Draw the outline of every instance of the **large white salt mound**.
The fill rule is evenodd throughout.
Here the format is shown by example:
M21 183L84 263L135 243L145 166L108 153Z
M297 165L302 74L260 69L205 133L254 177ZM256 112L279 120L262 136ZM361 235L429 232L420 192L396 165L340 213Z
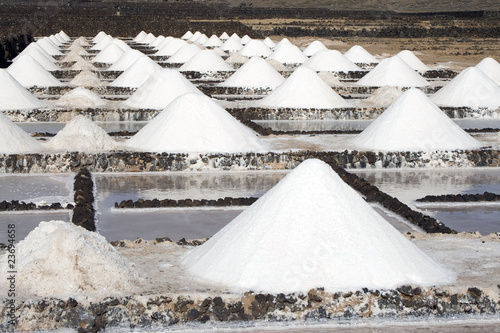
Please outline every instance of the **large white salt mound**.
M204 44L205 47L218 47L222 45L223 43L216 35L212 35Z
M480 70L474 67L469 67L463 71L434 94L431 98L434 103L444 106L461 107L465 106L474 108L481 107L500 107L500 87L485 74Z
M319 77L317 73L306 67L298 67L290 77L270 94L263 99L257 102L259 105L267 107L286 108L338 108L349 107L350 105Z
M273 53L269 55L267 59L273 59L281 63L290 65L291 64L302 64L307 60L307 56L303 54L301 50L296 46L292 44L283 44L278 46L274 49Z
M84 59L80 60L77 60L75 64L73 64L70 68L70 70L74 70L93 71L97 71L97 68L92 64Z
M81 46L82 45L77 44L77 40L78 41L77 39L68 49L80 55L86 55L90 54L86 51L86 49Z
M400 57L413 69L417 71L428 71L430 68L426 65L411 51L407 50L404 50L396 54Z
M102 83L97 75L89 70L82 70L79 74L74 77L69 83L70 85L84 87L98 87L102 86Z
M152 42L156 39L156 36L151 33L148 33L146 37L142 39L139 43L146 44L148 44Z
M32 94L18 82L4 69L0 69L0 110L13 110L34 109L39 108L45 106L37 97Z
M398 98L403 94L402 90L398 87L385 86L378 89L367 98L361 101L365 104L372 106L388 107Z
M202 50L196 54L180 67L178 71L186 71L207 72L230 71L234 71L234 69L219 55L213 50Z
M316 71L344 72L355 71L361 71L363 70L348 59L341 53L336 50L323 50L316 53L302 65Z
M62 55L62 54L58 48L53 44L51 43L49 39L45 38L41 38L43 39L39 39L36 43L38 45L43 49L50 55L52 56L57 55Z
M50 150L59 151L73 152L77 151L82 152L109 151L117 148L117 143L107 134L105 130L100 127L85 116L79 115L66 124L64 128L48 141L46 145Z
M76 294L87 294L112 295L118 293L129 292L134 289L138 280L138 275L127 260L120 256L104 237L97 233L88 231L83 228L68 222L58 221L42 222L23 240L16 245L16 262L18 275L16 281L16 287L20 293L42 296L72 296ZM1 260L2 272L7 272L8 262L7 253Z
M144 55L140 58L127 69L112 82L108 86L123 87L139 88L153 73L162 68L162 67L146 55Z
M457 125L443 112L420 90L415 87L403 93L397 100L360 134L352 141L357 149L383 151L427 151L474 149L480 148L481 144Z
M355 291L363 288L376 289L391 289L407 284L426 286L449 284L455 281L455 274L442 268L381 217L359 194L348 185L325 163L319 160L305 160L275 186L205 243L188 253L184 259L187 271L202 279L226 286L237 292L250 291L272 293L306 292L312 289L323 287L327 291Z
M53 76L41 65L32 57L28 54L25 54L17 58L18 59L7 68L7 72L13 77L22 85L25 87L30 87L37 86L41 87L58 86L63 86L63 83L58 80Z
M304 55L308 56L308 57L312 56L316 53L320 51L327 50L327 47L320 41L315 40L307 47L303 50Z
M66 41L70 41L70 38L62 29L59 33L63 39L64 38Z
M243 125L213 100L202 94L189 93L180 96L173 101L157 116L129 140L128 146L141 151L162 152L195 152L199 153L214 152L223 152L227 153L259 151L265 150L265 146L251 129Z
M64 107L87 108L92 108L101 107L106 104L101 98L92 92L82 87L78 87L66 93L57 100L55 104L57 106Z
M239 41L242 45L245 45L253 39L248 36L249 35L244 35Z
M111 43L107 46L94 57L91 62L97 62L106 63L110 64L116 62L125 52L121 47L114 43Z
M103 31L101 31L92 38L92 41L93 43L97 43L101 40L106 36L109 36Z
M235 33L233 33L230 37L235 39L235 40L239 41L242 39Z
M354 45L344 54L346 58L353 62L353 63L364 64L368 64L379 63L379 60L377 59L365 49L362 46L358 45Z
M373 69L356 83L359 85L364 86L373 86L380 87L385 86L408 87L419 87L428 86L429 84L425 79L416 72L402 59L398 56L392 56L394 57L384 59Z
M229 34L228 36L227 32L223 32L219 37L219 38L221 41L225 41L225 40L229 39Z
M133 40L135 42L139 42L147 36L147 33L143 31L141 31L138 35L137 34Z
M36 60L41 65L48 71L54 71L62 69L59 67L54 63L56 61L51 56L47 54L42 52L39 48L35 47L29 47L31 48L26 48L22 53L12 60L14 62L18 60L16 59L24 54L28 54ZM32 45L36 45L34 44L29 44Z
M203 94L194 85L181 74L178 71L169 69L160 69L151 75L144 84L139 87L135 93L130 96L127 100L123 102L123 105L127 107L149 109L163 109L176 98L188 92Z
M0 113L0 154L13 154L26 153L39 152L43 150L42 145L22 129L5 116L1 111Z
M263 42L265 45L272 49L275 47L276 47L276 43L273 41L268 37L266 37Z
M162 35L159 35L153 42L149 43L149 46L155 47L159 45L161 43L166 39L166 37Z
M117 60L108 68L108 70L113 71L124 71L127 69L135 62L141 57L145 56L143 53L137 50L136 50L131 49L127 51Z
M222 50L233 53L238 51L242 49L243 47L244 46L235 39L231 37L225 41L220 47Z
M201 48L194 44L187 44L183 46L169 58L168 57L167 63L171 63L184 64L185 63L195 55L200 52L202 51Z
M202 35L202 33L198 31L194 31L196 32L192 34L192 36L187 40L192 43L193 42L197 39Z
M66 54L66 56L60 61L63 62L76 62L87 61L76 52L74 51L70 51L70 52Z
M500 63L499 63L494 59L490 57L486 57L488 58L485 58L475 66L475 67L479 69L491 79L498 85L500 85Z
M112 37L108 35L105 35L101 37L95 45L91 47L91 50L102 50L110 44L113 40L113 38Z
M265 60L259 57L253 57L248 61L226 80L218 85L228 87L262 88L269 88L274 89L285 81L284 77L279 73Z
M174 55L177 51L183 47L188 44L185 40L179 39L172 39L161 47L162 48L158 48L158 50L155 54L155 55L162 56L170 56Z
M238 51L240 54L249 58L256 56L263 57L265 58L269 56L272 52L272 51L263 41L257 40L250 40L244 47Z
M286 38L281 39L276 45L275 48L285 44L289 44L289 45L293 44L287 39L289 38L284 37Z
M180 38L184 40L189 40L193 35L194 34L190 31L188 31Z
M201 46L202 46L207 42L209 38L204 34L202 34L194 41L192 42L198 44Z

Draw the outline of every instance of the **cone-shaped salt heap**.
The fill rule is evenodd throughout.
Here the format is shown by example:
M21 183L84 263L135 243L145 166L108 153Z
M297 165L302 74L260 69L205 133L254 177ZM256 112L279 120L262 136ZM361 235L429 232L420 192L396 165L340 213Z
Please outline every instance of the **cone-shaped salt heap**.
M185 40L179 39L172 39L161 47L158 50L155 54L155 55L160 56L170 56L174 55L177 51L183 47L188 44Z
M149 33L146 37L142 39L139 43L144 44L148 44L152 42L156 39L156 36L151 33Z
M79 60L74 64L70 67L70 70L93 71L97 71L97 69L94 65L87 61L83 59L82 59L80 60Z
M95 56L92 60L92 62L98 62L111 64L117 61L125 52L121 47L114 43L111 43L107 46Z
M413 69L421 72L428 71L430 68L426 65L411 51L408 50L404 50L400 52L397 55L401 58Z
M333 90L319 77L317 73L310 69L305 67L299 67L294 72L286 81L270 94L258 102L259 105L267 107L298 108L341 108L350 106L346 101Z
M402 59L398 56L393 56L393 57L385 59L378 64L375 68L357 82L358 85L365 86L371 86L380 87L385 86L408 87L420 87L427 86L430 84L414 70Z
M219 37L220 40L223 41L227 41L225 40L229 39L229 34L228 36L227 32L223 32Z
M135 50L131 49L123 53L124 54L107 69L110 71L124 71L127 69L135 62L140 58L144 56L145 56L142 52Z
M213 50L203 50L196 54L180 67L178 71L193 71L205 73L206 72L234 71L234 69L219 55Z
M102 84L99 78L96 74L89 70L82 70L79 74L74 77L70 82L70 85L78 86L83 87L98 87L102 86Z
M185 63L195 55L200 52L201 52L201 48L194 44L187 44L183 46L165 62L170 63L179 64L183 64Z
M361 46L360 45L356 45L352 47L344 54L346 58L347 58L351 61L356 64L368 64L379 63L379 61L372 55Z
M74 118L46 144L48 148L57 151L78 151L82 152L107 151L115 149L117 147L117 143L107 134L105 130L100 127L89 119L81 115Z
M50 55L52 56L57 55L62 55L62 54L59 50L54 44L50 42L50 40L46 38L41 38L43 39L39 39L36 43L38 45L43 49Z
M304 55L308 56L308 57L312 56L318 52L320 51L327 50L327 47L320 41L316 41L313 41L308 47L303 50Z
M157 37L154 41L149 44L149 46L156 47L166 39L166 37L162 35L161 35Z
M82 87L78 87L66 93L62 96L56 101L55 105L61 107L87 108L91 108L102 107L106 104L101 98L92 92Z
M181 38L181 39L185 40L189 40L192 36L193 38L193 33L191 31L187 31Z
M324 50L316 53L309 59L303 65L315 71L343 72L356 71L364 71L348 59L341 53L336 50Z
M500 85L500 63L499 63L494 59L490 57L488 57L479 62L475 67L479 69L491 79L498 85Z
M106 36L108 36L105 32L101 31L92 38L92 42L94 43L98 43L101 40Z
M381 115L352 141L357 149L383 151L426 151L426 152L443 150L476 149L481 147L480 143L469 135L456 124L444 113L419 89L413 88L404 93Z
M250 58L255 56L264 57L264 58L269 56L272 52L272 50L265 44L262 41L258 40L251 40L241 49L238 52L242 55Z
M143 31L142 31L132 40L135 42L139 42L147 36L147 33Z
M469 67L460 73L431 97L432 101L439 105L457 107L470 107L474 108L481 107L491 107L496 108L500 107L500 87L485 74L480 70L474 67Z
M145 55L140 58L112 82L108 85L118 87L126 87L137 88L144 84L151 75L158 70L160 70L162 67Z
M244 35L239 41L242 45L245 45L253 39L248 36L249 35Z
M269 88L274 89L284 82L285 80L282 75L278 72L265 60L259 57L253 57L248 61L231 76L225 81L220 84L220 86L229 87L259 88Z
M48 71L54 71L62 69L59 67L54 63L55 61L51 56L45 53L38 48L34 46L35 47L28 47L19 55L15 58L14 57L13 62L17 61L18 57L19 57L25 54L29 54L31 56L38 62ZM37 45L35 44L29 44L32 45Z
M283 64L291 65L296 64L302 64L307 60L307 56L304 55L298 47L292 44L285 44L278 46L274 49L273 53L268 56L268 59L273 59Z
M216 35L212 35L204 44L205 47L220 47L223 43Z
M110 44L113 40L113 39L111 36L107 35L103 35L103 36L99 38L95 45L91 47L91 50L102 50Z
M136 92L127 100L123 102L124 106L128 107L150 109L162 109L179 96L189 92L200 94L202 94L192 83L176 70L165 69L161 69L152 74L144 84L138 88Z
M455 275L440 266L414 245L371 208L358 193L348 185L325 163L319 160L306 160L257 201L201 246L186 255L185 264L189 272L203 279L228 287L232 291L248 291L273 293L306 292L312 289L323 287L327 291L355 291L363 288L376 289L392 289L405 284L425 286L454 283Z
M232 53L236 52L242 49L243 47L243 45L233 38L231 37L225 41L220 47L223 50Z
M79 62L86 61L83 57L76 52L74 51L70 51L70 52L66 54L66 56L60 61L63 62ZM49 70L51 70L46 67L44 66L45 69ZM54 68L53 70L55 70ZM42 65L43 67L43 64Z
M0 111L0 154L14 154L23 153L40 152L43 148L40 143L33 138L27 133L9 119Z
M15 78L19 83L25 87L30 87L37 86L42 87L59 86L63 86L63 83L58 80L53 76L38 63L34 58L27 54L17 57L17 61L7 68L7 72Z
M42 102L27 90L18 82L4 69L0 69L0 110L15 110L34 109L39 108L45 106Z
M193 36L187 40L192 43L193 42L197 39L202 35L202 33L198 31L197 31L191 35Z
M207 42L209 38L204 34L202 34L194 41L193 42L193 43L198 44L202 46Z
M157 116L129 140L128 146L141 151L162 152L195 152L199 153L214 152L222 152L227 153L261 151L266 148L253 131L239 122L213 100L202 94L189 93L180 96L171 103Z
M266 37L263 42L263 43L271 49L275 48L276 47L276 43L273 41L268 37Z

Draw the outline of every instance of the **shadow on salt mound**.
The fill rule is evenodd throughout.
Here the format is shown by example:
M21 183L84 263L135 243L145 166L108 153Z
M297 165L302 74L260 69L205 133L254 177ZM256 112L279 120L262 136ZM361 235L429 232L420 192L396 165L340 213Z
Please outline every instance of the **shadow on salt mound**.
M40 108L46 105L41 101L34 95L31 93L18 82L4 69L0 69L0 110L23 110Z
M16 253L18 261L18 275L16 287L20 294L46 296L102 295L106 296L128 292L136 288L139 277L132 267L130 263L115 250L104 237L94 232L90 232L69 222L56 221L42 222L23 240L18 243ZM7 273L7 254L1 259L0 266ZM7 282L1 282L5 286Z
M193 71L202 73L209 72L222 72L235 71L216 51L212 50L202 50L193 56L185 63L179 68L179 71Z
M121 104L125 107L144 109L163 109L176 98L186 93L190 92L203 95L194 85L181 74L178 71L169 69L160 69L152 74L127 100Z
M265 151L266 147L252 130L239 122L213 100L201 93L188 93L180 96L173 101L158 115L128 141L127 146L133 150L155 152L224 153L250 152Z
M402 95L402 90L398 87L385 86L378 89L367 98L360 101L364 104L371 106L387 107L391 105L394 101Z
M84 108L93 108L102 107L107 104L98 96L92 92L82 87L79 87L66 93L62 96L56 101L55 105L59 107Z
M27 54L19 56L16 61L7 68L7 72L19 82L23 86L28 88L36 86L40 87L65 86L62 82L58 80L30 55Z
M479 69L498 85L500 85L500 63L499 63L494 59L490 57L486 57L488 58L485 58L475 66L475 67Z
M306 292L312 289L323 287L327 291L355 291L363 288L376 289L392 289L405 284L425 286L454 283L455 274L444 269L408 240L384 219L354 190L348 185L325 163L319 160L306 160L290 173L275 186L205 243L188 253L183 261L188 271L201 279L226 286L232 291L248 291L273 293Z
M143 55L127 69L121 74L112 82L108 86L122 87L126 87L137 88L144 84L151 75L162 68L162 67L145 55Z
M269 88L274 89L285 81L282 75L275 70L267 61L259 57L253 57L241 67L231 76L225 81L219 84L219 86L228 87L258 88Z
M323 109L351 107L350 105L318 76L316 72L306 67L298 67L290 77L270 94L256 103L263 107L286 108L303 108L308 109L312 108Z
M461 150L478 149L482 144L473 138L456 124L444 113L419 89L413 88L405 92L385 111L371 124L352 141L356 149L382 151L423 151L428 152L444 150Z
M43 146L18 126L9 119L0 111L0 154L9 154L32 153L37 153L43 151Z
M470 67L464 70L444 86L431 97L432 101L438 105L456 107L473 107L471 108L486 107L496 108L500 107L500 87L485 74L481 70L474 67Z
M103 86L98 76L94 73L89 70L82 70L79 74L74 77L69 83L71 85L85 87L99 87Z
M65 127L46 143L46 147L52 150L57 151L76 152L74 151L83 152L108 151L116 149L118 145L103 129L89 119L81 115L77 116L67 123Z

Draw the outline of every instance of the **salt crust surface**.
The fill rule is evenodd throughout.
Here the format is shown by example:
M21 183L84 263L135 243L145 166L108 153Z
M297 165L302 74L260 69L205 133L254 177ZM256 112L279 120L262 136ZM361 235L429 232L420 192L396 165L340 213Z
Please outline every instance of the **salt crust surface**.
M27 133L9 119L0 111L0 153L5 154L25 153L34 152L40 152L42 148L41 144L33 138Z
M229 87L238 87L261 88L261 87L274 89L285 81L282 75L275 70L267 61L259 57L253 57L241 67L231 76L225 81L220 84L220 86Z
M58 99L54 105L64 107L89 108L101 107L107 104L101 98L92 92L82 87L78 87L66 93Z
M204 280L218 283L236 291L271 292L269 293L308 291L314 288L323 287L328 291L346 291L367 288L371 289L394 288L406 284L425 286L449 284L455 281L455 274L441 267L409 241L378 214L324 162L317 160L308 160L302 163L256 202L205 243L188 254L184 260L188 271Z
M58 221L42 222L23 240L19 242L16 248L17 272L16 288L19 293L41 296L69 296L86 294L109 295L133 292L138 279L138 275L128 261L121 256L108 242L105 238L97 233L88 231L83 228L68 222ZM7 272L7 254L0 261L3 273ZM5 287L6 279L2 279L1 284Z
M165 152L195 152L199 153L212 152L238 152L263 151L267 147L261 142L253 131L239 122L213 100L201 93L189 93L180 96L173 101L158 115L128 141L127 146L133 149L142 151Z
M25 87L30 87L37 86L42 87L59 86L63 86L63 83L58 80L53 76L29 54L24 54L19 56L16 61L7 68L7 72L15 78L19 83Z
M179 71L187 71L206 72L229 71L235 71L216 51L212 50L202 50L191 58L179 68Z
M45 106L45 104L32 94L18 82L4 69L0 69L0 110L34 109L39 108Z
M158 70L163 68L147 56L143 55L113 81L108 86L126 87L137 88L144 84L151 75Z
M415 87L403 93L391 106L361 133L353 141L356 148L364 150L391 151L424 151L428 152L442 150L475 149L480 148L481 144L458 126L429 99L423 92Z
M494 59L490 57L487 57L477 64L475 67L479 69L498 85L500 85L500 63L499 63Z
M336 108L349 107L350 105L321 79L316 72L306 67L301 66L295 70L293 74L283 83L270 94L263 99L257 102L259 106L272 107L308 108Z
M316 53L302 65L316 71L348 72L351 71L364 71L348 59L340 52L336 50L323 50Z
M65 125L66 126L47 142L46 146L50 149L56 151L77 151L84 152L107 151L116 149L118 145L103 129L89 119L81 115L78 115Z
M373 63L379 63L379 60L377 59L365 49L361 46L359 45L353 45L344 55L344 56L354 63L364 63L368 64Z

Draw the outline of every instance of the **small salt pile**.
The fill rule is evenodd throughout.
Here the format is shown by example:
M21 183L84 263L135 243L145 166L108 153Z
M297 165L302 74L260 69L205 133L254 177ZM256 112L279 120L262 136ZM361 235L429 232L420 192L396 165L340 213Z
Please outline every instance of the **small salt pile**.
M380 87L385 86L408 87L422 87L430 85L425 79L416 72L402 59L398 56L393 56L393 57L382 60L377 66L357 82L358 85L363 86L371 86Z
M100 31L97 35L92 38L92 43L97 43L102 40L105 36L108 36L104 31Z
M31 93L18 82L4 69L0 69L0 110L15 110L34 109L46 106L38 98Z
M424 72L430 70L430 68L426 65L411 51L407 50L400 51L397 55L401 58L413 69L417 71Z
M500 107L500 87L485 74L481 70L474 67L470 67L464 70L433 95L431 98L434 103L444 106L461 107L473 107L471 108L486 107L496 108Z
M192 36L193 38L193 33L191 31L187 31L181 38L181 39L185 40L189 40Z
M219 37L220 40L223 41L227 41L225 40L229 39L229 34L228 36L227 32L223 32Z
M195 55L200 52L202 51L201 48L194 44L185 44L187 45L183 46L165 62L170 63L181 64L185 63Z
M77 53L79 55L88 55L89 53L87 52L85 48L84 48L75 41L68 49L73 52Z
M242 45L245 45L249 43L249 42L253 39L248 36L248 35L244 35L239 41Z
M194 71L204 73L209 72L234 71L234 69L226 62L222 58L216 51L212 50L203 50L198 52L179 68L179 71Z
M170 42L173 40L175 40L175 38L171 36L167 36L164 40L157 45L156 44L155 48L157 51L161 49L165 46Z
M144 44L148 44L152 42L156 39L156 36L151 33L149 33L138 43Z
M230 64L242 64L246 63L249 59L249 58L242 55L238 53L234 53L230 55L225 61Z
M279 46L276 46L272 54L270 54L266 59L273 59L283 64L287 65L291 65L302 64L307 60L307 56L303 54L301 50L297 46L290 44L283 44Z
M499 63L494 59L490 57L486 57L488 58L485 58L475 66L475 67L479 69L498 85L500 85L500 63Z
M0 154L11 154L28 153L41 152L43 148L40 143L33 138L27 133L9 119L0 111Z
M281 41L276 44L275 48L276 48L282 45L286 44L291 45L292 43L287 39L289 38L283 38Z
M62 96L56 101L55 105L59 107L85 108L91 108L102 107L107 104L98 96L92 92L82 87L78 87L66 93Z
M235 39L235 40L239 41L242 39L235 33L233 33L230 37Z
M94 65L87 61L83 59L81 60L77 60L75 64L73 64L70 68L70 70L92 71L97 71L97 69Z
M111 43L107 46L94 57L91 62L97 63L96 62L111 64L117 61L125 52L121 47L114 43Z
M318 40L314 41L307 47L303 50L304 55L305 55L309 57L314 55L315 54L320 51L327 50L327 47L320 41L316 41Z
M60 61L63 62L78 62L85 61L85 59L75 51L70 51L70 52L66 54L66 56Z
M128 107L146 109L163 109L176 98L186 93L190 92L199 94L203 94L188 80L181 74L178 71L169 69L160 69L151 75L144 84L139 87L135 93L130 96L128 100L124 101L123 106Z
M202 34L194 41L192 42L196 44L197 44L201 46L202 46L208 41L208 37L204 34Z
M192 34L192 36L187 40L192 43L201 36L201 32L197 31L194 31L196 32Z
M351 106L346 101L333 90L320 78L316 72L306 67L298 67L288 79L271 93L263 99L257 102L259 106L281 108L341 108Z
M400 97L403 92L400 88L396 87L385 86L378 89L366 99L362 100L363 103L371 106L386 107L390 106L396 99Z
M15 78L19 83L25 87L31 87L36 86L40 87L61 86L65 85L53 76L41 65L32 57L27 54L23 55L18 57L16 61L11 65L7 68L7 72Z
M440 285L453 283L456 278L455 274L441 267L387 222L354 190L348 185L325 163L319 160L307 160L302 163L257 201L202 245L189 252L184 259L186 270L201 279L226 287L235 292L249 291L271 293L307 292L312 289L323 288L327 291L354 291L364 289L393 289L406 284L424 286Z
M123 87L138 88L155 72L163 68L146 55L143 55L126 70L121 74L112 82L108 86Z
M267 58L272 52L272 50L265 44L262 41L258 40L251 40L250 42L246 44L243 48L238 51L240 54L249 58L256 56Z
M352 141L356 149L384 151L424 151L429 152L443 150L463 150L480 148L481 144L457 125L430 100L423 92L415 87L403 93L392 105L360 134Z
M263 42L263 43L271 49L274 49L276 47L276 43L275 43L268 37L266 37Z
M377 59L365 49L362 46L358 45L354 45L344 54L346 58L356 64L370 64L379 63L378 59Z
M348 59L341 53L336 50L323 50L316 53L302 65L316 71L344 72L355 71L361 71L363 70Z
M212 35L203 45L206 47L212 47L212 48L216 47L220 47L223 43L216 35Z
M159 35L153 42L149 43L149 46L156 47L166 39L166 37L162 35Z
M90 232L69 222L56 221L42 222L21 241L16 246L16 265L17 271L16 288L20 294L52 297L57 296L67 296L95 294L105 296L128 292L134 289L138 280L138 275L127 260L119 255L104 237L94 232ZM4 272L8 271L8 260L6 253L0 264ZM6 279L2 279L2 284L6 286Z
M92 49L90 50L97 50L101 51L111 43L112 43L113 39L111 36L107 35L103 35L103 36L97 39L99 40L95 42L96 44L90 48Z
M66 124L65 127L46 143L46 147L54 151L79 152L85 152L108 151L116 149L118 145L106 132L106 131L84 116L79 115Z
M259 57L253 57L247 62L225 81L219 84L220 86L229 87L261 88L269 88L274 89L284 82L285 80L282 75L275 70L267 61Z
M209 97L199 93L188 93L180 96L173 101L158 115L129 140L127 145L131 148L142 151L159 152L193 152L200 153L217 152L221 153L248 152L262 151L266 148L251 129L243 125Z
M74 77L69 83L70 85L84 87L101 87L102 83L97 75L93 72L89 70L82 70L79 74Z
M243 45L238 41L233 38L228 38L220 47L221 49L228 52L233 53L237 52L243 48Z
M142 52L135 50L131 49L123 53L121 57L112 64L107 70L112 71L124 71L127 69L135 62L141 57L145 56Z
M157 56L171 56L173 55L179 50L183 47L188 44L185 40L179 39L173 39L168 42L168 43L164 44L161 48L158 48L158 51L154 54Z
M132 40L135 42L139 42L144 39L147 35L147 33L143 31L142 31Z

